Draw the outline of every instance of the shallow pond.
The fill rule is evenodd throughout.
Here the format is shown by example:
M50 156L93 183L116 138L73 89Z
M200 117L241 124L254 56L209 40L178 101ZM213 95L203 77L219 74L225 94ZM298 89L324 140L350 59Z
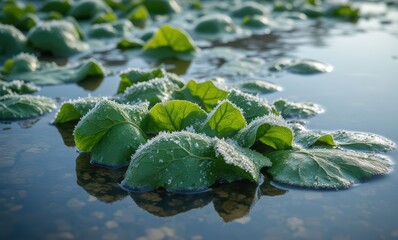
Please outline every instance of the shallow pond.
M224 239L398 239L398 208L397 171L354 186L346 190L330 191L310 190L281 185L265 179L260 187L247 182L240 182L218 186L210 192L195 194L172 194L160 191L147 193L128 193L118 186L125 170L113 171L90 165L88 155L78 153L74 145L71 127L58 128L50 124L54 116L55 112L39 118L13 122L1 122L0 129L0 239ZM184 79L197 78L208 78L220 75L235 81L242 79L264 78L283 87L282 91L263 96L270 102L281 97L294 101L309 101L321 104L326 112L306 121L308 129L334 130L343 129L376 133L398 142L397 113L398 93L398 8L385 9L383 4L368 4L366 9L387 11L390 22L384 23L385 15L367 19L362 17L358 23L352 23L321 21L317 23L297 28L276 30L269 34L254 36L227 43L216 43L217 47L230 49L246 56L251 56L262 60L255 69L230 76L206 56L206 47L193 62L175 61L159 63L180 74ZM80 85L67 85L43 87L39 94L58 99L59 103L70 98L113 95L116 91L120 78L115 74L100 81L92 80ZM283 57L294 57L315 59L333 65L334 69L331 73L304 76L285 73L269 74L263 66ZM107 67L116 71L130 67L150 67L146 61L132 58L129 51L110 50L94 55ZM386 154L396 163L398 159L397 150Z

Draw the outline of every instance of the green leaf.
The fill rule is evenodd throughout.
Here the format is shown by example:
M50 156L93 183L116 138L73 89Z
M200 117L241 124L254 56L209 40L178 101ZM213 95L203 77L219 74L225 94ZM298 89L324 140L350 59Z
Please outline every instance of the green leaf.
M283 183L298 186L312 188L326 188L331 189L342 188L346 188L357 182L364 180L376 175L380 175L388 173L392 168L392 163L389 159L376 155L371 155L355 152L347 151L343 151L335 149L316 149L312 150L298 150L276 151L266 155L271 159L273 166L267 171L273 176L274 180Z
M350 21L356 21L359 19L360 15L360 10L359 8L355 8L347 4L339 4L339 5L328 7L330 8L326 10L326 16L331 17L339 18L344 19Z
M41 22L37 25L29 32L27 36L28 44L34 49L44 53L51 53L52 55L64 57L65 56L70 56L75 54L81 52L88 50L89 46L85 43L80 40L79 32L71 22L63 20L58 21L54 20L54 21L45 22Z
M144 5L141 5L135 8L128 14L127 19L131 21L134 25L141 25L145 24L145 23L150 16L148 10Z
M33 84L29 83L24 83L23 81L17 80L16 80L9 82L1 81L0 79L0 96L6 95L17 94L28 94L33 93L39 90L39 88Z
M295 142L305 147L310 147L318 145L337 146L342 148L361 151L376 152L381 152L390 151L395 149L395 143L381 136L375 134L369 133L346 131L325 132L321 131L313 131L305 130L303 127L295 129Z
M248 2L244 2L241 6L236 9L232 11L231 15L234 17L239 18L243 18L247 16L251 16L250 17L258 15L266 15L267 11L267 9L262 5L256 2L252 2L250 1Z
M93 108L94 108L97 103L102 100L102 98L92 97L87 97L89 98L84 98L70 101L62 103L61 107L57 113L53 122L55 124L64 123L72 121L77 121L79 120Z
M170 100L173 92L180 88L174 83L167 78L163 77L164 78L155 78L148 81L142 82L137 83L127 88L120 98L120 101L125 103L130 102L137 102L141 101L142 102L146 101L150 102L150 107L160 102Z
M232 103L226 100L221 102L214 108L212 112L210 112L206 120L203 125L202 130L205 134L212 137L216 136L219 138L225 138L234 136L238 131L246 126L246 122L242 114L241 110Z
M253 94L265 94L283 90L282 89L282 87L273 83L267 81L259 80L250 80L246 81L243 81L233 85L233 86L237 88L243 92Z
M36 70L40 68L40 63L36 56L29 54L25 53L21 53L9 59L7 59L3 66L2 71L3 75L15 75L23 73L36 71Z
M234 143L230 141L228 142L220 139L216 139L214 149L215 147L216 156L223 161L217 162L217 166L219 174L219 178L226 180L232 181L244 178L254 182L258 182L260 177L260 170L264 167L270 167L272 164L268 158L261 154L251 150L247 148L243 148Z
M175 99L186 100L196 103L209 113L218 103L218 102L223 100L228 96L228 92L223 90L216 87L212 81L207 81L202 83L198 83L193 80L190 80L183 89L177 92L173 95Z
M44 3L40 10L46 12L55 12L59 13L63 15L66 15L70 9L72 5L72 4L71 0L49 0Z
M5 25L0 23L0 55L5 55L7 56L16 54L24 51L27 49L26 44L26 38L24 34L19 30L13 26L9 25Z
M160 103L156 104L153 108L151 108L143 122L143 128L146 132L155 133L162 131L180 131L185 129L189 127L195 127L202 123L206 120L207 116L206 112L197 105L191 102L182 100L173 100L168 102Z
M209 14L211 15L206 15L198 19L195 24L194 29L195 32L201 34L208 34L210 35L228 33L233 32L237 29L233 21L229 16L221 14Z
M34 83L38 85L51 85L71 83L79 82L91 77L102 77L105 75L105 71L101 64L94 59L84 60L82 62L74 63L63 66L58 66L54 63L50 64L40 64L40 67L37 67L37 62L28 59L26 63L25 60L19 61L11 61L12 66L8 66L9 70L9 74L5 77L8 79L18 79Z
M132 157L131 162L122 183L126 188L135 191L149 191L159 188L163 188L169 191L193 191L204 190L215 183L219 180L225 180L232 181L244 178L255 182L259 180L260 173L260 169L265 166L270 166L270 161L262 155L248 149L244 149L220 139L212 139L204 135L182 131L183 132L162 133L149 141L138 150Z
M151 14L160 15L166 15L174 13L177 13L181 11L181 8L178 3L174 0L143 0L143 4L148 10Z
M140 39L138 38L129 38L123 37L117 44L117 48L122 49L129 49L138 48L142 48L145 43Z
M279 71L286 70L291 73L298 74L311 74L326 73L330 72L334 69L331 65L314 60L308 59L300 59L296 60L283 60L272 65L269 69L271 71Z
M56 107L55 102L51 99L46 97L27 95L8 95L0 97L0 120L12 120L39 116L52 111Z
M217 181L217 177L215 165L216 161L212 139L203 135L187 132L174 132L172 133L163 133L152 139L140 148L131 158L131 162L125 175L125 179L122 181L122 185L131 190L150 191L160 187L172 191L178 191L201 190L206 189Z
M263 117L258 118L253 121L245 128L239 131L239 132L235 137L240 145L248 148L252 146L257 142L259 142L276 150L280 150L289 149L292 147L293 137L293 133L291 128L290 128L282 117L271 114Z
M121 80L118 88L117 93L122 93L129 87L137 83L141 82L145 82L155 78L161 78L165 75L163 70L159 68L155 68L148 71L146 71L139 69L130 69L120 74Z
M92 163L113 168L124 166L129 162L129 158L141 144L146 143L146 137L140 128L139 125L147 111L147 105L138 105L138 106L118 104L112 101L106 100L102 100L81 119L74 130L74 137L76 145L82 151L92 152Z
M273 104L274 106L284 118L309 118L324 112L324 109L319 105L314 103L306 102L302 103L296 102L289 102L283 99L282 99L275 101Z
M259 16L258 15L251 17L247 16L242 19L242 25L249 28L254 29L265 29L269 28L270 24L270 22L268 18L264 16Z
M92 23L96 24L107 23L111 23L116 21L117 19L117 15L115 13L111 12L101 12L103 13L99 13L93 18Z
M263 99L249 94L243 93L238 90L232 89L229 94L227 98L227 100L228 100L233 103L242 110L242 113L247 123L251 123L254 119L267 115L271 113L275 113L275 110Z
M112 10L105 2L96 0L83 0L74 4L69 12L69 16L70 15L77 19L89 19L101 12L112 12Z
M193 41L189 35L184 31L174 27L167 25L163 25L165 26L160 27L151 39L150 38L144 46L142 51L147 52L150 50L154 50L153 53L158 53L160 50L165 51L168 47L172 52L177 53L188 53L196 51L196 47Z

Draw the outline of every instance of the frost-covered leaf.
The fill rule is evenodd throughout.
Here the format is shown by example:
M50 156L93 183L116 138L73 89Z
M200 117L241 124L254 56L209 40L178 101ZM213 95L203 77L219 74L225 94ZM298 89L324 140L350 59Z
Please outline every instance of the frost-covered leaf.
M228 92L216 87L212 81L207 81L202 83L198 83L193 80L190 80L183 89L177 92L173 95L175 99L186 100L196 103L209 113L218 103L220 101L224 100L228 96Z
M160 78L164 77L164 72L161 68L157 68L146 71L139 69L130 69L120 74L121 80L118 87L117 93L123 93L126 89L127 88L137 83L142 82L148 81L155 78Z
M53 122L55 124L64 123L72 121L78 121L93 108L102 98L94 97L87 97L89 98L84 98L75 100L71 100L63 103L62 104L58 112L57 113Z
M89 30L88 29L87 35L91 38L96 39L121 37L129 33L134 27L130 21L124 20L120 20L113 23L107 23L93 24Z
M129 189L134 190L148 191L156 189L160 187L167 189L169 191L178 191L201 190L206 189L217 181L217 175L215 166L216 162L212 139L203 135L187 132L173 132L160 134L143 145L131 158L131 162L125 175L125 179L122 181L122 185Z
M355 152L332 149L315 149L311 150L298 150L275 151L266 155L272 160L272 167L267 171L273 176L274 180L283 183L298 186L312 188L326 188L331 189L342 188L346 188L357 182L364 180L376 175L380 175L388 173L392 168L392 163L389 159L376 155L371 155Z
M143 128L146 132L155 133L162 131L180 131L185 129L189 127L195 127L203 123L207 116L206 112L197 105L191 102L183 100L173 100L168 102L160 103L156 104L153 108L151 108L143 122Z
M34 117L39 116L52 111L56 107L55 102L51 99L46 97L27 95L8 95L0 97L0 120L10 120L26 118Z
M324 109L319 105L314 103L308 102L289 102L283 99L281 99L274 102L273 105L284 118L309 118L324 112Z
M15 75L23 73L36 71L40 66L41 65L39 61L36 56L29 54L25 53L21 53L9 59L7 59L3 66L2 71L3 75Z
M173 92L179 89L179 86L165 77L162 78L155 78L148 81L143 82L139 82L127 88L120 98L122 102L137 102L141 101L142 102L146 101L150 102L150 107L160 102L170 100Z
M253 121L245 128L239 131L235 138L241 146L248 148L252 146L257 142L259 142L276 150L280 150L289 149L292 147L293 137L293 133L291 128L290 128L282 117L271 114L263 117L258 118Z
M275 111L265 100L255 96L245 93L241 92L238 90L232 89L229 94L227 98L227 100L228 100L233 103L242 110L242 113L246 120L248 124L249 123L253 121L255 119L275 112Z
M63 66L59 66L54 63L46 64L40 64L35 57L25 54L23 55L17 55L22 57L5 62L10 63L7 67L9 72L6 76L6 78L11 80L16 79L22 80L34 83L38 85L51 85L80 82L90 77L102 77L105 75L105 71L101 64L94 59L84 60L80 62L70 64Z
M237 88L243 92L253 94L265 94L283 90L282 89L282 87L276 84L267 81L259 80L250 80L246 81L243 81L233 85L233 86Z
M129 158L141 144L146 143L146 137L140 128L139 125L147 111L147 105L128 105L118 104L112 101L106 100L102 100L81 119L74 130L74 137L76 145L82 151L92 152L92 163L113 168L124 166L129 163Z
M122 49L126 49L141 48L143 47L145 43L141 39L137 38L130 38L124 37L126 38L122 38L117 44L117 48Z
M321 62L315 60L307 59L299 59L297 60L283 60L272 65L269 69L271 71L280 71L285 70L291 73L298 74L311 74L326 73L330 72L334 69L331 65Z
M202 131L207 135L213 137L217 136L219 138L225 138L234 136L238 131L246 126L246 122L242 114L241 110L232 103L226 100L221 102L209 113L207 118L203 124Z
M26 44L26 38L24 34L19 30L13 26L9 25L5 25L0 23L0 54L6 56L16 54L24 51L27 49Z
M242 19L242 25L248 28L255 30L265 29L269 28L270 24L270 22L268 18L264 16L261 16L257 15L252 17L248 16L247 16Z
M29 83L24 83L23 81L17 80L16 80L9 82L1 81L0 79L0 96L8 95L13 94L28 94L33 93L39 90L39 88L33 84Z
M270 161L265 157L260 154L250 150L241 148L232 143L228 143L222 140L217 139L213 139L204 135L182 131L183 132L162 133L150 140L144 146L143 144L132 157L131 162L123 180L122 185L131 190L136 191L149 191L159 188L163 188L171 192L178 191L197 191L207 189L219 180L233 181L239 179L246 179L256 182L259 178L259 172L262 167L270 165Z
M192 53L196 51L196 47L194 42L188 34L182 30L168 25L164 25L158 29L151 39L144 45L143 50L146 54L153 57L160 58L178 57L178 55L186 53L188 54Z
M27 36L27 40L29 45L36 50L45 53L50 53L56 56L70 56L83 51L88 50L88 45L80 40L80 36L78 31L72 22L63 20L57 21L53 20L55 21L41 22L33 28L30 31Z
M299 129L295 129L295 142L305 147L310 147L318 145L337 146L342 148L361 151L375 152L392 151L395 147L395 143L381 136L374 134L370 133L347 131L337 131L333 132L315 131L311 131L301 128Z
M270 167L272 164L268 158L261 154L247 148L243 148L232 142L228 142L220 139L215 139L215 150L216 156L222 160L217 163L217 167L219 171L220 178L225 180L232 181L244 178L254 182L258 182L260 175L260 170L264 167Z

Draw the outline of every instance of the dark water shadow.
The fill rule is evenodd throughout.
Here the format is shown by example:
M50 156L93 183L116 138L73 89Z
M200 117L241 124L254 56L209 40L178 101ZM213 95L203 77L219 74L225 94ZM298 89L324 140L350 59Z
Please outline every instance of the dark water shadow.
M103 80L103 77L90 77L89 78L82 80L76 84L85 90L90 91L95 91L101 84Z
M65 146L70 147L74 147L75 145L75 143L73 133L75 127L77 123L76 121L73 121L69 122L60 124L56 124L54 125L57 129L62 138L63 142L64 142Z
M95 197L99 200L105 203L112 203L123 199L129 194L119 186L119 182L121 181L126 170L126 168L116 170L112 170L95 166L90 163L90 154L82 153L77 157L76 162L76 170L77 184L85 190L89 194Z

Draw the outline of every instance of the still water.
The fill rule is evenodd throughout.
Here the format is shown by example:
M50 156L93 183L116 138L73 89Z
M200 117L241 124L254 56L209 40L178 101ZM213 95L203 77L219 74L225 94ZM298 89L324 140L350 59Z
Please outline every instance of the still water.
M50 124L54 116L54 112L40 118L0 124L0 239L270 239L398 239L398 188L398 175L396 170L386 176L374 178L365 183L358 184L347 190L331 191L307 190L277 184L266 178L260 187L247 182L242 182L218 186L210 192L192 195L182 195L159 192L129 194L119 187L125 169L114 171L99 168L90 164L88 155L78 153L74 145L71 126L56 127ZM254 57L261 60L257 68L230 76L211 60L211 49L204 49L193 62L170 62L158 63L182 75L185 79L196 78L208 78L220 75L234 82L242 79L263 78L283 86L283 91L263 96L270 102L281 97L293 101L310 101L320 104L326 109L325 113L308 120L307 125L308 129L331 130L343 129L376 133L398 142L398 107L398 24L397 9L390 9L388 25L379 18L361 19L357 24L322 22L298 29L277 30L269 34L231 42L214 44L222 51L231 50L243 54L244 58ZM43 87L39 94L58 99L59 103L70 98L113 95L116 91L119 80L116 74L100 81L92 80L80 85L70 85ZM335 67L331 73L306 76L285 73L269 74L264 66L284 57L310 58L331 64ZM116 71L130 67L152 67L143 60L129 58L129 52L110 51L98 55L106 67ZM397 150L387 154L395 164L398 160Z

